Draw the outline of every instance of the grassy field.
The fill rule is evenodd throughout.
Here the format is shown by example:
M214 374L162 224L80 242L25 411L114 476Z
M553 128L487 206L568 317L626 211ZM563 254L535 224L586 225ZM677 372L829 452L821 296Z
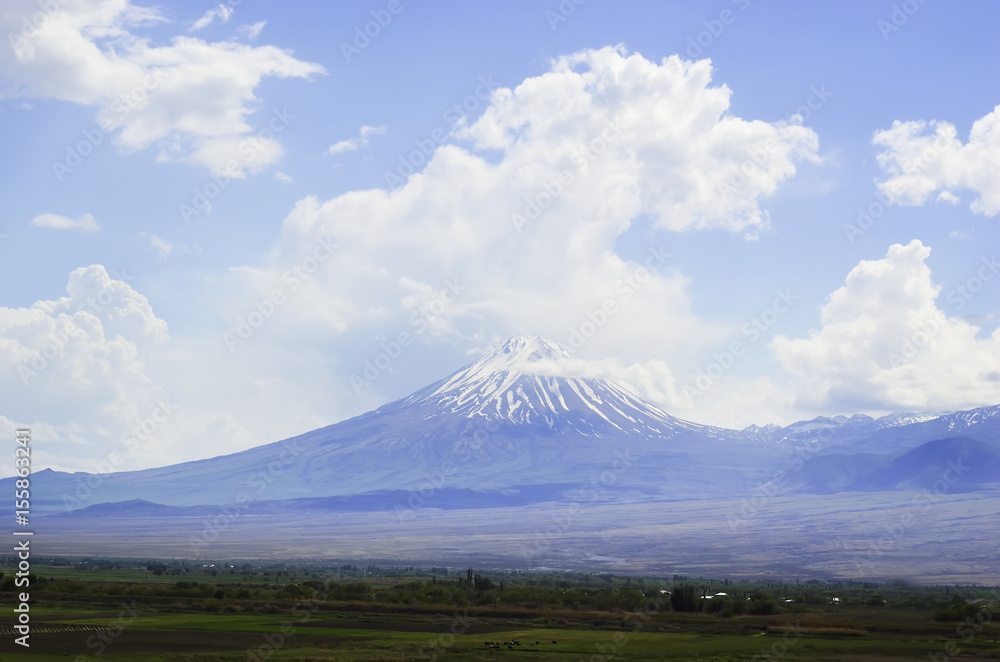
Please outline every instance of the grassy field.
M79 659L80 654L118 660L412 660L416 659L485 660L524 658L540 660L618 659L623 660L733 660L793 658L798 659L854 660L890 658L900 660L927 660L928 653L944 655L947 638L918 632L873 632L863 629L832 626L776 625L765 631L722 633L698 632L698 623L687 623L681 632L635 630L635 626L604 630L510 626L492 633L469 634L448 625L435 630L436 623L428 619L425 632L412 632L412 623L395 623L388 617L368 628L311 627L291 621L262 620L244 615L196 619L168 617L141 618L122 631L108 630L104 639L93 632L34 633L31 653L18 653L4 643L3 660ZM982 635L970 644L960 644L959 659L997 659L1000 643ZM58 623L79 623L91 620L68 617L39 626L39 630L52 629ZM490 647L489 642L501 642L500 648Z
M417 569L378 569L353 567L221 565L217 567L105 562L102 568L85 564L38 566L32 593L30 650L16 645L10 612L2 619L1 660L184 660L188 661L411 660L759 660L789 659L860 662L877 659L933 661L1000 659L1000 626L991 622L1000 612L996 589L894 585L760 584L720 580L570 574L452 573L441 576ZM683 585L696 589L695 611L676 611L664 585L679 594ZM711 603L699 595L726 592L715 599L760 613L708 613ZM347 590L367 592L351 600L330 597ZM638 597L628 608L608 606ZM5 584L9 605L14 596Z

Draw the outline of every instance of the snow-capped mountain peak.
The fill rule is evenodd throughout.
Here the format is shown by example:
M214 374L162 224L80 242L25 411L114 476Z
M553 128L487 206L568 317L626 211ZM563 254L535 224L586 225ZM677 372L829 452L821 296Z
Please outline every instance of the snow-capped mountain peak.
M518 335L510 338L453 376L454 380L474 380L477 376L503 372L527 374L532 373L532 365L545 361L557 363L562 360L571 359L571 355L559 345L540 337L528 335Z
M680 428L691 429L700 427L677 419L644 402L614 381L596 378L563 376L560 365L573 360L570 354L559 345L535 336L519 335L511 338L457 372L406 399L405 404L431 408L439 413L524 425L538 425L549 429L584 435L601 434L608 431L634 433L646 436L670 437Z

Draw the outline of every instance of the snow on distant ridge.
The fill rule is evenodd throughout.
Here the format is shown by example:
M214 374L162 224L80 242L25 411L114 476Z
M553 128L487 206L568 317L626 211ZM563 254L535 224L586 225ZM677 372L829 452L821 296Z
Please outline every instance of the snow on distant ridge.
M907 412L895 412L893 413L876 419L876 423L881 427L892 427L903 426L933 420L951 414L952 412L921 413Z

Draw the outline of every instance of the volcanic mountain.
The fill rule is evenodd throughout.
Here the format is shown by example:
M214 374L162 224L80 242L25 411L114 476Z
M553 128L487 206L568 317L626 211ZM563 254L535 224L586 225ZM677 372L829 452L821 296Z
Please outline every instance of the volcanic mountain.
M523 335L513 337L476 361L446 378L402 400L377 410L373 414L417 407L426 412L445 418L462 418L484 427L513 424L524 430L545 430L568 435L600 438L623 434L662 439L672 437L681 432L716 430L677 419L644 402L616 383L601 379L558 376L572 357L561 347L544 339Z
M694 487L710 482L704 466L693 472L692 451L702 457L706 445L731 452L738 450L739 433L685 422L643 401L618 384L605 379L559 376L572 357L558 345L537 337L516 335L459 371L404 398L357 417L295 437L234 454L154 469L92 477L85 488L87 475L45 471L35 475L36 494L52 495L48 506L60 510L79 501L81 505L142 499L165 505L180 506L229 503L246 491L255 499L268 500L379 494L427 488L506 493L532 487L540 498L557 498L618 466L609 494L686 494ZM742 475L746 469L730 454L729 469ZM726 472L725 462L711 469L717 475Z
M737 431L694 424L674 417L641 399L613 380L571 375L582 370L562 347L535 336L515 336L451 375L406 397L354 418L288 439L229 455L153 469L100 475L43 471L33 475L36 514L65 512L106 503L135 502L130 508L146 508L145 502L174 507L206 506L246 502L275 504L306 498L313 507L385 510L417 491L439 508L478 507L569 500L597 492L605 503L743 496L791 465L788 455L810 449L810 453L905 452L957 430L955 421L965 421L962 433L990 432L982 440L992 445L998 408L985 408L972 416L944 418L894 417L876 420L866 416L822 418L781 428L774 426ZM810 490L808 470L794 482L798 490ZM924 472L934 470L908 463L899 471ZM831 485L817 478L817 491L828 491ZM866 455L842 462L864 463ZM894 484L904 484L908 477L900 475Z

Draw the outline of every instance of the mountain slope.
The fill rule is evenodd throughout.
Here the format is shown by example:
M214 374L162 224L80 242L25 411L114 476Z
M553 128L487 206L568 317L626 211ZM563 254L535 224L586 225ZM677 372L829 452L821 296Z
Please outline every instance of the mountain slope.
M171 506L233 503L238 499L271 500L358 495L405 490L438 491L441 499L444 488L498 492L548 485L564 486L552 498L564 498L609 471L601 498L689 497L718 492L747 477L746 468L757 451L736 432L693 424L671 416L636 397L618 384L599 379L558 376L559 365L570 357L561 347L534 336L515 336L471 364L408 397L349 420L282 441L230 455L154 469L110 474L90 481L93 488L86 486L88 474L39 473L35 478L36 495L50 495L49 503L38 502L50 511L139 498Z
M926 419L910 414L873 419L863 415L818 418L784 427L766 426L737 431L695 424L669 415L610 380L574 376L572 359L562 347L533 336L515 336L470 364L407 397L351 419L292 438L229 455L146 470L99 475L42 471L32 477L35 514L62 512L100 504L143 500L174 507L327 499L341 509L385 508L388 499L403 504L415 499L432 507L453 508L456 500L487 505L550 501L606 502L704 499L723 496L744 497L774 477L776 470L791 470L789 484L796 489L827 492L849 489L878 489L905 484L910 466L904 454L928 442L957 436L955 430L981 441L1000 437L1000 406ZM886 473L878 485L872 466ZM0 489L13 489L12 479L3 479Z
M790 489L796 492L829 493L845 491L866 491L908 489L930 489L940 494L966 492L988 484L1000 484L1000 445L964 436L930 441L906 452L891 454L859 453L822 455L808 460L796 475Z

